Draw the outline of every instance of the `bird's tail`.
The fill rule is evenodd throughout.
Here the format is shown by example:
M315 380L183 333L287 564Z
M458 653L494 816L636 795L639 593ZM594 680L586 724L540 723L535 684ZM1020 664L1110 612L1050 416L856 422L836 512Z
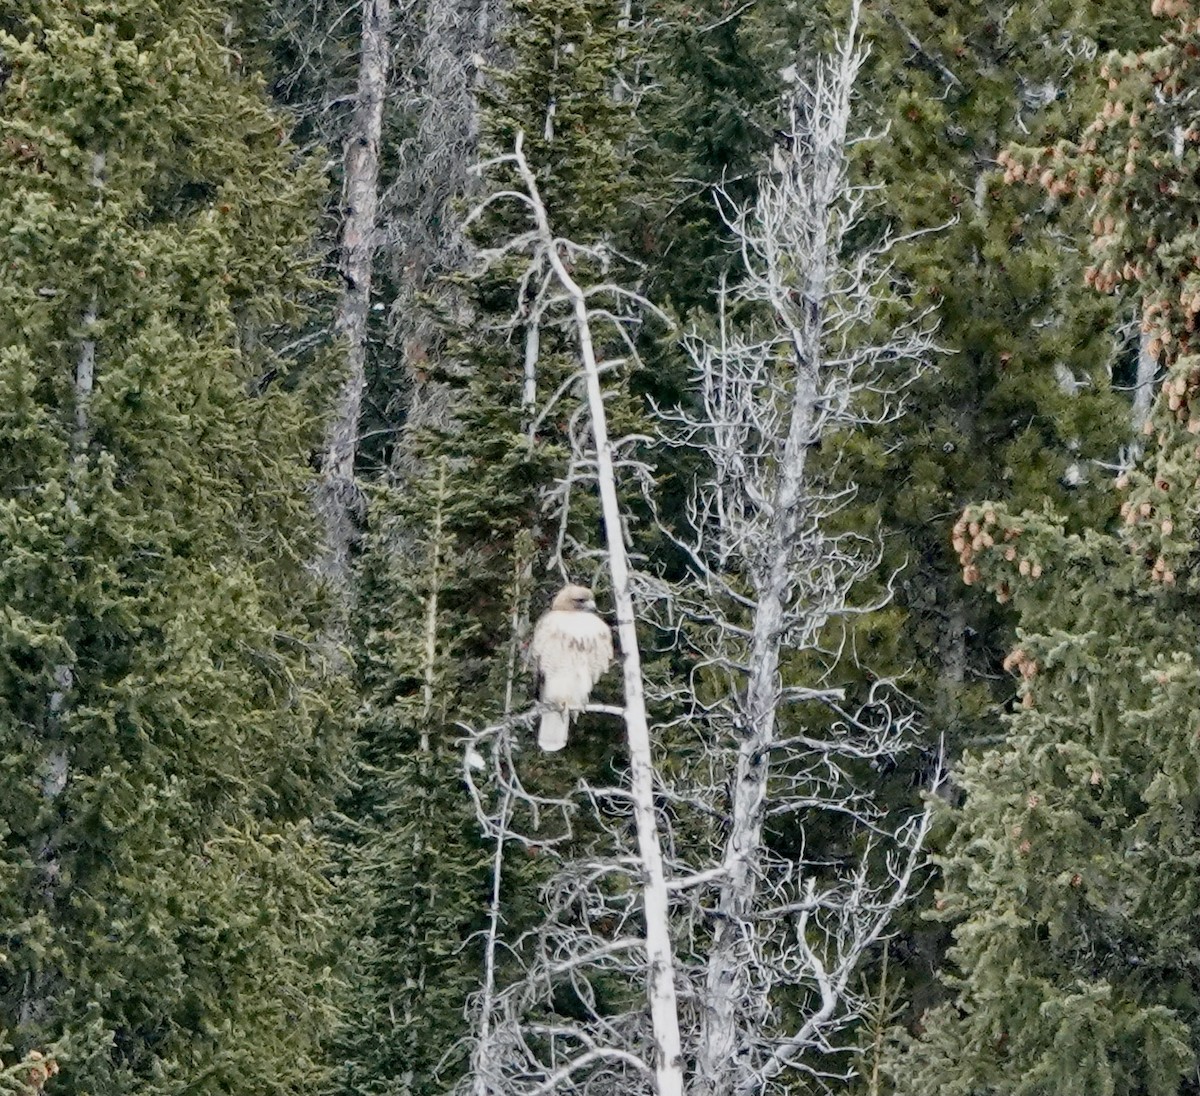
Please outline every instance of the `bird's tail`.
M569 725L569 713L564 710L548 710L542 714L539 731L538 745L543 751L552 752L560 750L566 745Z

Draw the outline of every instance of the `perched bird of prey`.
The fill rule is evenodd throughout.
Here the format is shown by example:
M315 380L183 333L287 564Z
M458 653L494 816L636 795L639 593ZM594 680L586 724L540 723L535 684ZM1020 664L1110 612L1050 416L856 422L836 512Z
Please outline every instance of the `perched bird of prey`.
M610 627L597 615L594 597L588 588L576 585L566 585L555 597L550 608L535 625L529 653L538 679L540 701L550 709L542 714L539 733L539 746L548 753L565 747L571 715L586 706L592 688L608 667L614 655Z

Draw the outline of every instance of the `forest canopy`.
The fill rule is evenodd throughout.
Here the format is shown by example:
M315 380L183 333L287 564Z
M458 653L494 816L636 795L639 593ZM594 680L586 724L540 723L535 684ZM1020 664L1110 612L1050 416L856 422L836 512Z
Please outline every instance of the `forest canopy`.
M1009 3L537 0L0 0L0 1093L111 1096L775 1096L1178 1096L1200 1093L1198 579L1200 228L1200 9L1187 0Z

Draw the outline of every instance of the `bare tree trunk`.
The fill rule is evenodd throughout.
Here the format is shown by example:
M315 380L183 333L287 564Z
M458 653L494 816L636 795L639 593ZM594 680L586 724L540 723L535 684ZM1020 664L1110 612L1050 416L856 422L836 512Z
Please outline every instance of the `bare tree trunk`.
M501 793L501 803L497 810L495 844L492 860L491 892L488 913L488 924L484 936L484 959L483 982L479 995L475 1049L472 1056L471 1088L474 1096L490 1096L488 1060L498 1051L494 1044L493 1031L497 978L497 957L503 920L501 898L505 848L512 816L513 791L507 785Z
M932 713L937 725L946 731L953 731L956 726L960 703L959 692L966 678L967 657L966 638L966 615L961 599L955 597L946 614L938 647L939 655L939 671L936 687L934 708Z
M1156 382L1159 372L1159 363L1150 350L1151 337L1144 328L1139 333L1138 352L1131 411L1131 438L1121 449L1118 465L1120 472L1126 472L1138 464L1144 452L1146 433L1150 430L1151 412L1156 390Z
M810 321L803 330L804 344L796 347L796 379L787 438L780 459L780 479L771 507L770 541L764 554L766 566L755 591L756 606L748 664L752 668L744 699L747 721L739 747L735 772L731 785L730 823L723 861L724 877L719 893L713 942L707 963L706 989L696 1069L698 1093L728 1093L744 1068L744 1056L739 1055L739 1005L745 994L751 956L743 945L757 896L757 878L777 713L781 693L779 667L795 542L804 493L806 457L816 437L817 373L821 351L819 333ZM820 301L824 297L823 249L813 254L812 301Z
M747 1062L740 1034L739 1004L745 995L751 957L743 945L756 899L765 805L780 694L779 661L786 630L785 611L794 582L791 574L804 496L807 453L819 437L818 405L824 305L829 296L827 281L830 219L841 196L839 165L814 160L809 219L813 227L808 254L797 259L803 264L804 297L798 320L791 330L792 397L786 439L779 457L777 485L771 503L768 537L755 572L755 604L745 703L746 720L731 788L730 823L723 862L726 875L720 888L714 941L707 962L706 992L697 1065L698 1093L726 1094L745 1079ZM850 98L856 68L852 25L831 124L842 129L826 137L833 159L843 159Z
M345 595L355 520L362 505L354 474L362 399L365 388L368 326L379 195L379 151L388 62L388 25L390 0L363 0L357 103L352 129L345 151L345 220L342 234L340 271L344 282L334 328L346 344L346 370L328 430L322 467L321 510L326 526L325 556L322 562L322 573Z
M763 835L768 811L789 811L792 796L809 812L833 811L867 833L878 832L868 789L851 790L855 779L839 766L850 758L893 754L908 721L880 703L878 722L843 714L844 726L866 734L862 742L804 734L780 741L779 717L790 697L822 692L783 686L780 669L784 650L820 653L829 622L852 613L851 592L876 564L831 531L834 516L854 490L812 476L809 455L816 444L899 413L898 395L934 347L920 314L878 338L873 319L888 294L884 244L865 248L854 234L863 196L848 180L852 94L863 55L855 38L859 5L853 4L848 32L831 58L817 63L799 84L791 109L786 149L778 148L752 209L725 204L727 222L742 253L744 271L734 292L723 287L719 299L720 341L714 345L694 335L688 342L700 376L703 415L678 412L687 439L709 457L711 469L693 501L697 543L687 549L710 587L700 620L717 620L719 640L703 656L746 684L721 707L737 743L728 781L711 944L707 954L693 1088L703 1096L751 1096L784 1070L804 1070L804 1054L828 1055L836 1046L831 1036L859 1008L849 982L867 947L878 937L907 892L925 821L891 836L900 871L875 877L866 856L832 887L801 859L784 866L772 860ZM780 990L801 984L812 1005L790 1032L771 1029ZM709 705L703 718L711 725L719 705ZM794 933L775 926L794 917ZM712 609L730 598L733 612ZM700 801L711 802L716 783Z
M683 1089L681 1043L675 983L676 968L671 941L666 877L654 803L654 771L630 576L613 457L587 296L564 265L533 175L522 153L523 137L518 134L514 162L526 190L541 249L571 305L582 364L596 463L596 477L600 497L623 669L624 714L631 769L631 796L642 870L642 895L648 975L647 992L656 1051L654 1066L657 1096L681 1096Z
M476 1012L476 1027L470 1083L473 1096L491 1096L489 1059L505 1051L495 1046L494 1029L496 1025L497 960L504 918L501 900L505 853L513 817L515 790L510 783L502 783L499 804L495 811L492 829L495 843L492 859L492 885L484 941L484 972ZM529 592L532 585L534 548L530 538L519 535L515 551L510 614L510 641L505 679L504 717L512 716L521 641L528 634ZM468 770L486 765L481 755L469 751L467 758Z
M649 979L647 989L657 1050L655 1065L657 1096L679 1096L682 1092L682 1062L666 882L654 804L654 774L631 587L610 445L608 441L604 402L583 294L555 257L556 271L573 299L586 378L592 430L597 456L597 469L623 668L625 719L631 769L631 788L639 852L644 870L643 899Z
M442 316L453 316L456 328L470 327L469 308L460 288L445 276L467 268L472 250L462 232L461 215L453 208L480 185L471 170L478 159L479 93L487 65L495 60L497 31L504 9L501 0L425 0L408 8L395 34L400 43L395 83L404 87L413 117L413 135L400 145L397 175L384 197L386 212L386 244L396 296L389 308L389 339L403 354L407 382L403 410L406 435L430 425L453 426L456 407L449 385L429 375L428 362L437 359L441 371L462 372L446 345ZM402 438L395 457L396 473L402 478L416 473L416 460Z
M1141 435L1148 420L1155 395L1154 383L1158 373L1158 363L1149 350L1150 335L1142 332L1139 339L1137 367L1133 403L1132 423L1135 435Z

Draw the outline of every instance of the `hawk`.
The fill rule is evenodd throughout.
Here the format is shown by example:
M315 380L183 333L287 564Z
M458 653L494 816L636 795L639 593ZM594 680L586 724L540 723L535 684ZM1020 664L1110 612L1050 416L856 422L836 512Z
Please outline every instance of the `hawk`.
M550 608L536 623L530 646L530 654L539 686L539 700L553 710L545 711L541 718L538 743L541 748L549 753L565 747L571 714L586 707L591 689L608 667L614 657L610 627L597 615L594 597L587 587L567 584L555 597Z

